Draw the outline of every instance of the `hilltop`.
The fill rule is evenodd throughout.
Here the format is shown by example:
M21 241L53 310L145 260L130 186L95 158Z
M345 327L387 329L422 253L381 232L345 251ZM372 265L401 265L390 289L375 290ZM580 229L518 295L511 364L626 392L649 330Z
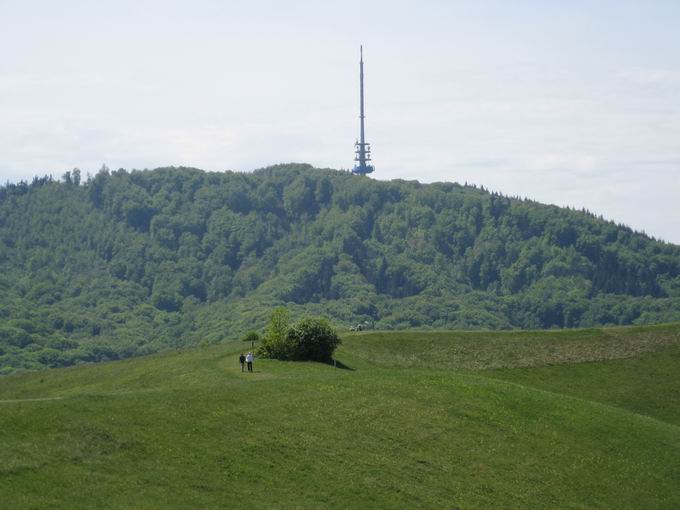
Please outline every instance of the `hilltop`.
M343 327L365 322L376 328L503 329L642 324L680 320L680 248L585 212L550 206L453 183L383 182L342 172L290 163L246 173L212 173L190 168L162 168L150 171L102 170L93 177L82 178L78 171L66 173L59 182L47 177L0 188L0 372L129 357L182 346L219 342L263 325L273 306L285 305L294 315L324 314Z
M321 364L255 360L255 374L241 373L237 357L243 345L238 341L114 362L5 376L0 387L0 491L6 508L484 508L676 508L680 507L680 324L627 328L518 332L367 332L345 335L337 356L347 370Z

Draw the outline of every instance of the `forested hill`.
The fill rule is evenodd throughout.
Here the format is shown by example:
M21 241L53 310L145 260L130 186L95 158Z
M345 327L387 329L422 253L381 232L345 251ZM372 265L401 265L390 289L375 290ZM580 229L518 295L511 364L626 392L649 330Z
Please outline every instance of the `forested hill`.
M0 187L0 371L140 355L168 347L218 341L262 326L273 306L286 305L294 315L327 314L340 326L367 321L379 328L540 328L680 321L680 248L582 212L492 194L480 189L448 183L383 182L336 171L315 169L306 165L282 165L247 173L210 173L188 168L163 168L151 171L102 171L82 182L78 172L68 173L58 182L48 178Z

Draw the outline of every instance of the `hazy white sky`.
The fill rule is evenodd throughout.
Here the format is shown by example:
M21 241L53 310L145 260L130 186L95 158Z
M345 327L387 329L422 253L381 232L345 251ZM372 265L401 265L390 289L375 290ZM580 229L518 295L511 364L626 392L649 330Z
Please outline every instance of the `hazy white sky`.
M358 129L358 46L364 43L366 64L367 138L372 143L377 180L394 178L475 183L506 194L526 196L543 202L582 207L662 239L680 242L680 1L569 0L385 1L146 1L0 0L0 181L16 181L47 173L57 176L74 167L93 174L105 162L110 168L150 168L166 165L188 165L210 170L248 170L280 162L307 162L320 167L350 168Z

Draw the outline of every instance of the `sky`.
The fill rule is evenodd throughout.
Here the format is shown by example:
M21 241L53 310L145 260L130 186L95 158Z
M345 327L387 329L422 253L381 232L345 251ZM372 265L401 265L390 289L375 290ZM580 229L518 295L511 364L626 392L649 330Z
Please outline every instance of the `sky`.
M680 243L680 1L627 0L322 1L100 0L0 0L0 183L47 174L58 176L75 167L93 174L103 165L126 169L184 165L215 171L247 171L282 162L306 162L318 167L351 169L358 128L358 46L363 43L366 78L366 138L372 144L376 179L467 182L506 194L590 211L663 240Z

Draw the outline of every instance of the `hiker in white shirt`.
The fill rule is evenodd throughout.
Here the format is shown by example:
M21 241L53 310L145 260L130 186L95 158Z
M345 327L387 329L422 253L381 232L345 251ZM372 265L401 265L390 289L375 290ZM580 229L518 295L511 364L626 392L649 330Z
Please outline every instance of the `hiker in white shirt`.
M248 353L246 356L246 358L247 368L249 372L253 372L253 360L254 358L252 352L248 352Z

